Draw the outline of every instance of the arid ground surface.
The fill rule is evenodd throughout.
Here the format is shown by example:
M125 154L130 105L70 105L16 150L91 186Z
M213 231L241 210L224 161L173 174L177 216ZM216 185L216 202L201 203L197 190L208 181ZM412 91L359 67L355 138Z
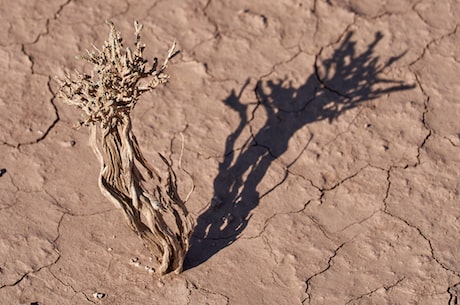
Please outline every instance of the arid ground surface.
M0 304L210 304L435 304L452 305L460 303L460 197L459 193L460 151L460 2L456 0L318 1L155 1L24 0L0 2L0 171ZM107 18L117 25L129 46L134 40L133 21L138 20L145 25L142 36L147 56L163 58L174 39L182 52L169 64L170 83L141 98L133 114L134 131L147 158L158 165L157 151L169 157L177 169L182 197L195 185L187 205L197 223L183 273L160 278L150 271L154 262L138 237L126 225L121 212L102 196L97 185L99 163L88 145L88 130L73 128L81 113L55 97L58 86L54 76L62 76L65 70L91 68L74 57L94 45L99 47L108 36Z

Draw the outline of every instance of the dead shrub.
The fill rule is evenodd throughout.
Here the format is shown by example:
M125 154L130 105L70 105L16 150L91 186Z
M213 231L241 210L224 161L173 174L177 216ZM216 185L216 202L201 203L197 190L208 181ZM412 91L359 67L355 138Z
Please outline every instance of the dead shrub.
M144 157L133 133L130 114L142 94L156 88L167 81L169 76L164 72L170 59L176 55L174 43L161 67L156 57L151 67L147 69L147 60L143 58L143 51L145 47L140 40L141 25L135 21L135 49L123 48L121 33L115 29L114 23L108 22L110 26L110 35L101 50L95 47L82 58L94 66L90 74L76 72L72 75L68 74L61 80L58 94L65 102L82 110L84 117L79 126L90 127L90 144L100 163L99 187L104 195L124 212L129 227L139 235L158 262L157 273L181 272L184 258L189 246L189 242L193 226L193 221L177 191L176 176L169 162L160 154L162 161L166 164L167 172L163 177Z

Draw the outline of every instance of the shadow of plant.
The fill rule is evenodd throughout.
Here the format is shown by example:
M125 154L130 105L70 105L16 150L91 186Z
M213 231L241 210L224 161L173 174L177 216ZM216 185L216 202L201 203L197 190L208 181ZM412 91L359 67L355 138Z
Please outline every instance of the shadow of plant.
M265 86L269 90L262 90L260 81L255 89L259 101L257 107L263 107L266 113L266 120L262 128L253 134L239 151L234 145L249 122L247 114L248 105L241 103L240 99L249 82L248 80L237 94L234 89L223 102L240 116L240 124L226 139L224 160L219 164L219 171L214 181L214 196L208 207L198 218L191 245L185 263L185 269L192 268L204 262L221 250L234 242L247 226L251 217L250 212L259 204L261 196L256 189L273 161L287 151L289 139L300 129L307 124L322 120L332 121L348 110L357 107L362 103L392 92L411 89L414 85L408 85L401 81L385 79L381 77L382 71L400 58L405 54L390 58L386 64L379 64L379 57L373 55L375 47L383 37L381 33L376 33L375 38L368 46L366 51L356 55L356 43L352 40L353 32L349 32L330 58L322 61L323 71L321 78L318 70L307 78L303 85L296 88L287 80L267 80ZM304 150L308 146L309 140L306 141Z

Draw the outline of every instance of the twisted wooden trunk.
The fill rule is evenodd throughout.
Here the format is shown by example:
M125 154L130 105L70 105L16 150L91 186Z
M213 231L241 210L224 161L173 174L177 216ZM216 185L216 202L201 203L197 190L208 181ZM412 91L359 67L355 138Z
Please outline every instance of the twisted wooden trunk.
M165 182L155 168L149 164L140 151L138 143L131 129L131 121L128 114L121 119L121 123L112 128L106 128L99 132L94 124L91 128L90 143L101 164L99 180L99 186L105 197L122 209L130 228L140 236L149 250L157 259L160 265L157 271L161 274L172 272L181 273L184 258L189 246L189 241L193 226L193 222L177 192L176 177L170 165L165 158L160 155L168 168L168 175Z

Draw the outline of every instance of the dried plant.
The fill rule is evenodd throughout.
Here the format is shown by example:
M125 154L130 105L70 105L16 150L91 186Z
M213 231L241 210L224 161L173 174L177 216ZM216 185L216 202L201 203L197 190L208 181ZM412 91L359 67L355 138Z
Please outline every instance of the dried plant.
M101 51L93 45L94 50L81 57L95 67L90 75L76 71L73 75L66 74L64 79L60 80L61 85L58 94L65 102L82 110L84 118L79 124L90 127L90 144L98 158L101 165L99 180L99 187L104 195L123 210L128 224L143 240L146 246L157 260L159 265L157 271L161 274L172 272L181 273L184 258L189 246L193 223L183 201L178 194L175 174L169 162L159 154L168 169L165 180L154 167L148 163L139 149L139 145L132 131L130 114L141 94L149 91L166 82L169 76L164 72L169 61L176 53L174 43L162 65L158 66L156 57L151 68L146 67L147 61L143 56L144 45L140 41L141 25L135 21L135 49L123 48L121 33L115 29L114 23L108 22L111 28L108 40L104 44Z

